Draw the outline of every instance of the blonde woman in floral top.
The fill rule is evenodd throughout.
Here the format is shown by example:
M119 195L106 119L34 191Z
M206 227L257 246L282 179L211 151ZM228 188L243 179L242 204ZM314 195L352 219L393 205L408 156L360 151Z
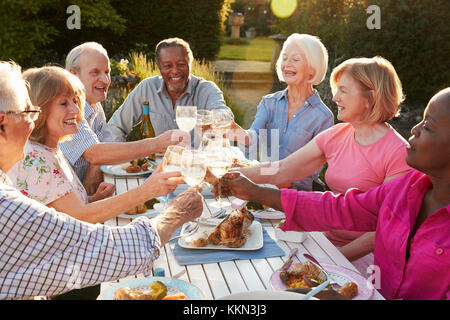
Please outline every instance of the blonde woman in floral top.
M64 69L57 67L31 68L23 73L23 77L30 83L29 92L31 102L42 109L28 143L24 160L17 163L8 174L15 185L23 194L59 211L64 212L78 219L92 223L103 222L122 213L146 200L167 194L173 191L182 180L180 172L169 173L155 172L144 183L137 187L140 196L136 197L136 190L108 198L114 191L114 185L102 183L94 195L88 197L85 189L58 147L58 143L66 140L76 133L82 117L85 100L84 88L79 79Z

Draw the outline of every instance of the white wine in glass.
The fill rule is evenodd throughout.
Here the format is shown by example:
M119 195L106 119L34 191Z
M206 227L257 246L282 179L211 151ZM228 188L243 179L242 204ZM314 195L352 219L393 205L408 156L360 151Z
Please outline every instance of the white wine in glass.
M165 162L162 169L165 172L170 172L181 171L181 160L182 154L185 149L183 147L175 145L171 145L167 147L167 148L162 161ZM166 197L165 205L165 209L167 207L169 198L169 193Z
M203 180L206 174L205 155L204 151L198 150L184 150L181 161L181 169L182 175L186 183L190 186L195 186L200 184Z
M225 134L227 130L231 127L232 121L234 121L234 116L230 109L216 109L212 110L212 129L222 134Z
M216 146L212 147L206 147L206 165L209 170L219 179L223 177L228 171L232 165L232 160L231 149L228 147L219 147ZM215 203L213 203L210 205L219 208L223 208L228 206L231 204L227 201L222 201L221 198L220 182L218 185L219 200Z
M195 126L197 122L197 107L195 106L177 106L176 109L176 122L179 128L184 131L188 132L192 130Z

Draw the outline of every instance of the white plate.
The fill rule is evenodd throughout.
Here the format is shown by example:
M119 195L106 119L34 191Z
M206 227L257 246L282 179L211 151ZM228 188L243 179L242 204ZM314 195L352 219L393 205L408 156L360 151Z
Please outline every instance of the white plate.
M151 284L155 281L160 281L167 286L167 295L171 295L175 294L179 292L183 292L189 300L202 300L207 299L205 295L200 289L193 285L187 282L182 280L169 278L165 277L151 277L149 278L141 278L133 279L121 282L113 285L102 292L97 298L97 300L114 300L114 291L115 291L122 287L128 287L132 289L137 289L145 292L147 291L151 291Z
M281 211L278 211L270 208L265 210L251 211L251 213L256 217L262 219L285 219L285 213Z
M250 236L248 236L247 240L243 246L238 248L231 248L221 245L216 245L208 244L203 247L196 247L189 244L188 242L191 238L192 240L196 239L202 235L204 231L211 230L215 228L214 226L207 226L200 223L199 229L196 233L188 237L179 239L178 242L179 246L185 248L189 249L212 250L210 249L218 250L216 249L225 250L236 250L240 251L251 250L256 250L262 248L263 244L263 237L262 226L258 221L253 221L249 228ZM222 219L209 219L212 221L217 221L218 224Z
M149 175L154 171L151 168L148 170L135 173L131 173L125 172L127 171L121 168L127 163L123 163L125 164L111 165L102 165L100 170L104 173L109 174L115 176L136 177Z
M305 295L299 293L284 291L251 291L245 292L237 293L222 297L217 300L299 300ZM311 297L307 300L318 300L317 298Z

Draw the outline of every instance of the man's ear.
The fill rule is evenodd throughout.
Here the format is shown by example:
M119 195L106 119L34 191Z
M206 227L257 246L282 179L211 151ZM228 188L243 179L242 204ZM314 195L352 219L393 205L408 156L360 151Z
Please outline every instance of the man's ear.
M73 68L71 68L70 67L69 72L75 75L77 75L77 73L75 69Z
M4 125L6 118L6 114L2 113L0 113L0 143L4 142L6 137L6 134Z

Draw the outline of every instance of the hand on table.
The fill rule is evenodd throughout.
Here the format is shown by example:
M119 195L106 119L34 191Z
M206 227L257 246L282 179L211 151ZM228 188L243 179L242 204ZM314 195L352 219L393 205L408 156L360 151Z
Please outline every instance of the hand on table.
M98 187L94 195L90 196L89 198L89 202L91 202L101 200L111 196L112 195L113 195L115 189L115 185L110 183L102 182L101 182Z
M88 195L94 195L100 184L103 180L103 174L101 170L99 165L96 165L90 164L85 173L85 175L83 181L83 185L85 188Z

